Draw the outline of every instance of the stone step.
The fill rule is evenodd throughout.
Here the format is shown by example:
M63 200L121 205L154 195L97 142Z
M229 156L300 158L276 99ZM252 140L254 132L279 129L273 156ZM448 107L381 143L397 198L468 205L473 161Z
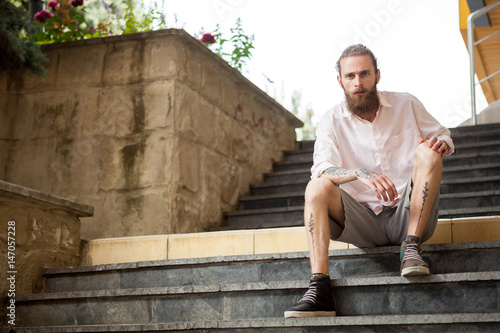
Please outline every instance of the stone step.
M500 175L495 175L493 176L487 176L471 177L455 179L443 179L441 183L441 193L444 194L448 193L467 192L493 190L500 188ZM307 185L307 181L287 178L277 182L271 183L264 183L251 186L251 195L266 195L279 194L293 192L304 192Z
M443 171L442 178L445 179L462 178L481 177L500 175L500 162L492 162L494 163L489 163L466 165L449 164L443 167ZM302 181L306 183L310 180L311 175L310 168L300 169L276 172L272 172L264 174L264 180L263 184L270 185L278 185L292 181Z
M49 294L73 291L86 291L106 289L123 289L180 287L227 284L238 284L278 281L293 281L305 279L309 273L309 254L305 251L240 255L223 255L202 258L194 256L191 258L142 261L110 263L109 250L120 250L125 260L129 258L128 253L140 252L144 253L148 250L127 243L127 248L119 247L116 243L99 253L95 251L91 253L93 261L103 263L97 265L61 268L47 268L42 271L45 281L45 292ZM422 256L429 264L430 270L435 274L500 271L500 241L493 241L427 244L422 245ZM333 279L341 279L358 277L391 276L399 276L399 246L383 247L369 249L347 248L347 243L331 242L329 254L330 260L330 273ZM257 236L263 241L281 243L285 250L307 249L304 228L290 228L276 231L272 237ZM465 240L472 235L487 232L487 228L475 228L467 224L459 224L453 237ZM492 239L498 239L498 227L497 232L492 235ZM451 223L440 225L440 228L450 227ZM303 244L298 248L294 242Z
M289 225L303 225L303 204L302 206L284 207L260 209L244 210L228 212L225 214L227 219L227 224L232 227L235 227L247 225L259 225L261 222L264 226L268 224L281 223L285 222Z
M31 327L16 327L16 332L111 332L149 331L167 332L171 331L210 332L261 332L300 333L304 332L319 333L330 332L338 329L345 333L364 332L399 332L403 333L419 332L423 333L448 332L469 332L496 333L500 331L500 313L482 313L460 314L449 313L448 314L414 315L388 315L366 316L343 316L328 318L284 318L240 320L206 320L194 322L153 323L141 324L111 325L113 324L99 325L47 326Z
M240 197L239 199L241 206L242 211L243 210L259 209L272 208L285 207L304 206L304 191L300 192L283 193L268 195L260 195Z
M469 192L455 193L441 194L439 204L440 212L442 216L443 210L465 208L467 207L472 208L482 208L500 206L500 190L490 190L488 191Z
M449 165L443 168L442 179L451 179L477 177L481 177L496 176L500 175L500 161L495 163L489 163L470 165L455 165L453 166Z
M265 318L282 318L284 311L301 297L307 288L308 280L278 281L247 283L204 284L195 286L139 288L127 288L85 291L68 291L64 292L27 295L19 295L16 300L16 318L19 326L70 325L132 324L141 323L216 320L235 320ZM405 278L397 276L333 279L332 283L338 316L397 315L459 313L500 313L499 304L498 286L500 282L500 271L435 274L424 277Z

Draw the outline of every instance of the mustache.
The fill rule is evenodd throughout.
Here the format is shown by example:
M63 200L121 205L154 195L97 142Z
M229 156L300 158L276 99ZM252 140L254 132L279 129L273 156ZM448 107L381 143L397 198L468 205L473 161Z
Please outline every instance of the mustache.
M359 88L355 90L354 93L365 93L369 91L368 89L363 88Z

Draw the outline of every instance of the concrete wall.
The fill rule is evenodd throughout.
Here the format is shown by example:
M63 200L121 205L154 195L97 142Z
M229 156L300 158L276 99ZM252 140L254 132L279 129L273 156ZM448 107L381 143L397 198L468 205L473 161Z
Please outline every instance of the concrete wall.
M171 29L160 31L50 45L43 48L49 59L47 78L28 76L17 79L0 74L0 179L33 188L94 206L95 214L92 223L83 223L82 238L93 238L198 232L220 224L223 220L223 212L237 207L237 197L249 191L249 184L261 181L262 173L271 170L272 162L282 159L282 150L293 149L295 144L294 128L302 126L301 122L208 49L182 30Z
M1 319L0 324L4 324L7 318L7 306L11 306L11 300L15 300L17 295L43 291L42 267L59 267L78 266L81 260L80 251L80 222L79 217L92 216L93 208L89 206L76 203L6 182L0 181L0 248L0 267L2 267L1 294L3 307L0 311Z

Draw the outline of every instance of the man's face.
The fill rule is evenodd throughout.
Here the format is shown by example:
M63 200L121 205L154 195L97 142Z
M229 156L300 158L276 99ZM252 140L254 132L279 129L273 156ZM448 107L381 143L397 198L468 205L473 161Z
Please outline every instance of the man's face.
M380 78L380 71L376 72L371 59L370 55L360 55L356 56L347 57L341 60L340 65L341 74L337 78L339 83L344 90L346 96L346 100L350 111L357 115L362 115L373 111L378 108L379 104L376 87L376 85Z

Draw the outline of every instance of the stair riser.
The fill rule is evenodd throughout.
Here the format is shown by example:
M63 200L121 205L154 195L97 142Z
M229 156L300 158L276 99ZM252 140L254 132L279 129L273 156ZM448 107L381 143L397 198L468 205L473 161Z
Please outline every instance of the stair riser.
M297 152L285 154L285 161L291 163L302 163L311 161L313 155L313 151L305 151L303 152Z
M471 208L481 207L500 206L500 195L492 195L494 196L478 197L457 198L449 199L440 199L439 204L439 210L456 209L472 207Z
M242 202L242 209L244 210L259 209L276 208L289 207L304 206L304 197L302 194L301 196L278 199L257 200L253 201L248 201Z
M308 256L299 259L254 261L233 263L229 265L222 263L207 265L196 265L153 267L131 270L121 270L115 271L74 274L70 276L62 275L48 275L45 282L46 286L45 291L49 293L75 291L87 291L99 289L125 289L209 285L223 285L227 284L284 281L293 281L306 280L310 273L310 265ZM424 260L429 263L430 270L435 274L470 272L500 271L500 248L477 249L453 251L432 251L433 245L424 245L422 251ZM394 247L392 252L386 252L363 257L357 256L331 256L329 262L331 279L372 276L399 276L399 247Z
M297 184L284 185L264 187L253 187L252 190L252 194L255 195L279 194L280 194L288 192L304 192L307 185L307 181L303 183Z
M311 178L311 174L308 170L307 172L297 174L289 175L269 175L265 176L264 184L269 184L267 185L276 184L280 184L284 182L299 181L308 182Z
M463 167L468 166L472 166L480 164L495 163L500 162L500 153L494 153L492 154L485 154L482 156L475 156L467 157L467 155L463 156L456 155L452 155L443 159L443 166L445 171L447 166L461 166Z
M444 170L442 176L442 180L454 179L458 179L478 177L499 176L500 174L500 167L492 167L490 168L474 169L455 171L448 171Z
M494 190L500 188L500 180L488 181L482 181L478 180L465 183L451 184L446 184L445 180L441 185L441 194L449 193L470 192L481 191ZM307 183L300 184L295 184L264 187L256 187L252 188L252 194L256 195L279 194L287 192L302 192L306 189Z
M310 169L312 166L312 157L311 155L310 159L302 163L294 163L290 164L286 163L275 163L273 169L273 171L279 172L282 171L293 171L306 169Z
M252 224L259 224L263 222L261 221L266 221L266 223L289 222L294 221L303 221L303 211L291 211L293 212L269 213L251 214L240 216L228 216L227 221L229 225L236 226L240 225L240 226Z
M147 296L90 298L65 301L39 302L31 303L29 309L22 301L17 307L20 326L37 325L72 325L76 322L80 325L145 323L156 322L187 322L207 320L231 320L265 318L282 318L285 310L302 296L306 289L288 289L282 290L268 289L270 290L222 292L205 294L187 294L176 296ZM334 295L338 314L343 316L362 315L390 315L448 313L475 313L479 310L484 313L500 312L498 292L500 281L483 281L481 282L458 282L448 283L358 286L334 288Z
M442 183L440 188L442 194L455 193L473 192L480 191L485 191L499 189L500 187L500 180L488 181L481 181L477 180L479 181L471 182L454 184L450 184Z
M450 179L470 178L475 177L497 176L500 175L500 167L486 167L478 169L473 167L457 171L451 171L444 166L442 177L443 180ZM297 174L289 175L268 175L265 177L264 184L269 185L279 185L287 182L291 182L302 181L305 183L309 182L311 175L309 171Z
M487 135L469 135L465 136L461 135L451 135L453 141L455 145L459 147L462 144L478 143L479 144L486 142L495 141L500 139L500 134L497 132L489 132L485 134Z
M482 152L496 152L500 151L500 144L488 144L482 145L478 143L478 145L471 147L456 147L455 154L460 155L464 154L468 154Z

